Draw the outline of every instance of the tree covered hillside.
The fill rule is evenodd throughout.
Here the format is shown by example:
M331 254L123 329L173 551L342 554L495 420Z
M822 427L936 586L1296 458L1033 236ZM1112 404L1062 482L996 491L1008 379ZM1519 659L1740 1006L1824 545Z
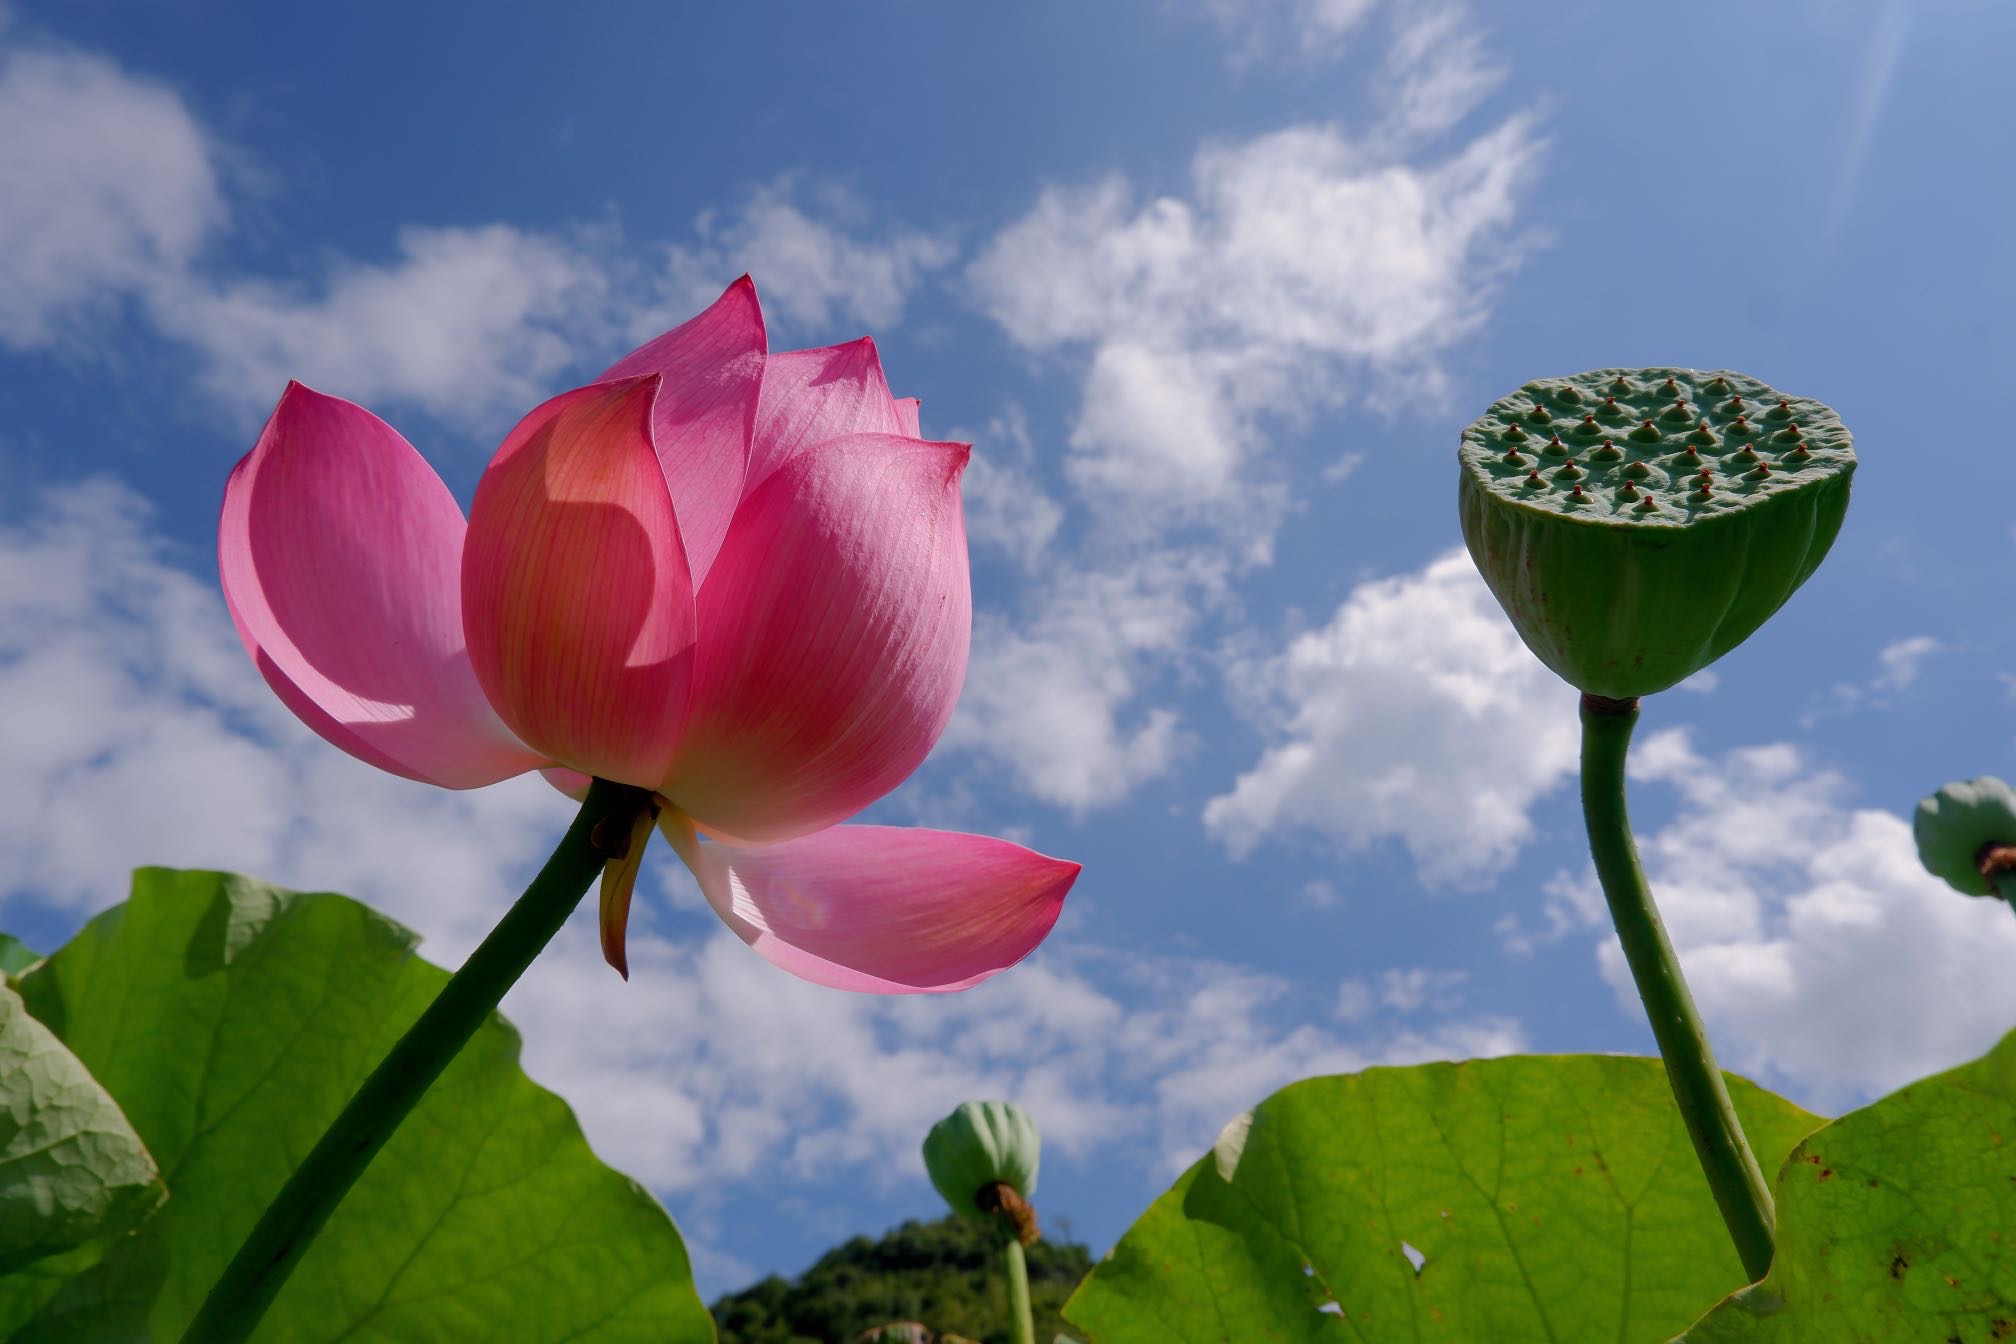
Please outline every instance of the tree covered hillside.
M858 1236L829 1251L794 1281L773 1275L712 1305L721 1344L853 1344L863 1333L894 1322L918 1322L939 1335L964 1336L981 1344L1001 1344L1009 1338L1005 1290L995 1229L982 1221L948 1216L934 1223L906 1222L876 1240ZM1058 1309L1090 1268L1092 1259L1083 1244L1045 1238L1028 1248L1027 1257L1037 1339L1046 1344L1065 1328Z

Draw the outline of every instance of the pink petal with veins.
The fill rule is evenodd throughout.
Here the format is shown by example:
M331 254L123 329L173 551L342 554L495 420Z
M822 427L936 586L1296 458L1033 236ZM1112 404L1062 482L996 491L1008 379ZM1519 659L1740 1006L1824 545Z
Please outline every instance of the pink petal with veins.
M832 988L874 993L942 992L967 988L1022 960L1048 935L1081 868L996 838L932 830L871 826L840 826L777 845L749 848L692 842L690 831L672 838L692 867L709 902L735 933L773 963L802 978Z
M792 458L745 500L698 603L700 636L690 722L674 770L660 791L713 834L742 842L772 842L819 830L859 811L895 787L922 762L950 717L964 673L971 631L971 594L958 482L970 452L968 446L870 434L835 440Z
M710 569L742 494L767 344L764 322L753 281L745 274L702 314L631 352L601 375L600 382L658 373L664 380L653 414L653 434L678 517L689 569L696 587Z
M921 438L921 401L917 398L901 398L894 401L897 414L899 427L898 432L908 437Z
M480 481L472 507L462 572L462 591L471 660L489 701L520 737L555 762L585 773L644 787L657 787L677 749L693 671L695 607L679 525L652 440L653 400L661 381L653 375L576 389L538 407L511 432Z
M766 359L744 493L752 492L791 456L835 438L858 433L904 434L900 412L892 400L872 338L865 337L842 345L774 354Z
M290 383L250 454L238 463L227 484L219 531L219 567L226 599L241 638L266 680L296 714L330 742L387 771L454 789L484 786L542 764L544 759L513 738L483 695L465 649L459 576L466 523L442 480L399 433L361 406Z

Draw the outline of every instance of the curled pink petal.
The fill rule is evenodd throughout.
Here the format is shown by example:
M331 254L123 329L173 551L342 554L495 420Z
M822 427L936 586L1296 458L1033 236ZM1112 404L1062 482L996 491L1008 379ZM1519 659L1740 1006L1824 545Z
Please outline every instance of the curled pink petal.
M865 337L841 345L773 354L766 359L744 493L754 491L768 476L798 453L832 439L862 433L916 435L902 429L902 417L889 392L873 339Z
M684 720L692 672L695 622L693 592L673 506L652 441L652 401L661 381L654 375L576 389L538 407L511 432L481 479L473 503L462 570L462 592L471 661L490 703L521 738L553 761L581 772L653 788L669 769Z
M674 839L710 903L734 932L770 961L801 978L832 988L874 993L944 992L966 988L1013 965L1032 952L1052 928L1081 867L996 838L933 830L872 826L840 826L777 845L749 848L692 842L690 829Z
M361 406L290 383L250 454L238 463L227 484L219 531L219 566L225 596L240 637L267 681L294 712L326 739L379 768L453 789L486 785L542 764L544 759L513 738L483 696L465 648L459 573L466 525L453 495L398 431Z
M699 600L700 641L690 718L675 768L659 791L716 835L742 842L772 842L819 830L859 811L896 786L920 764L948 722L964 674L971 628L971 594L958 485L969 447L872 434L835 440L792 458L745 500Z
M765 326L753 281L745 274L703 313L631 352L601 375L602 382L653 374L664 379L653 414L653 434L678 517L689 569L696 586L708 572L742 493L767 344Z
M901 398L894 401L899 427L897 432L907 437L921 438L921 400L917 398Z

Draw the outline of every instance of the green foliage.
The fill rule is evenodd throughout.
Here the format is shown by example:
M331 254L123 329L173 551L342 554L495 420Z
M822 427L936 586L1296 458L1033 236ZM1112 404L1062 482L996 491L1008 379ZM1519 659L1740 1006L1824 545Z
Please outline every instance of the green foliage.
M108 1247L159 1204L164 1192L156 1165L120 1109L79 1060L42 1024L28 1014L17 994L0 981L0 1334L10 1333L57 1293L64 1281L96 1263Z
M794 1281L773 1276L718 1300L713 1308L721 1344L849 1344L864 1330L901 1319L921 1322L940 1334L954 1333L992 1344L1010 1337L999 1238L993 1225L952 1215L927 1224L909 1220L877 1240L858 1236L828 1252ZM1043 1239L1026 1249L1037 1339L1048 1341L1065 1328L1059 1312L1063 1301L1092 1266L1084 1245Z
M39 955L10 935L0 933L0 976L14 976L41 959Z
M1656 1059L1531 1056L1404 1068L1306 1080L1269 1097L1150 1208L1066 1305L1073 1332L1097 1344L1299 1341L1655 1340L1667 1338L1744 1279ZM1734 1103L1767 1169L1820 1121L1785 1100L1732 1077ZM1405 1253L1409 1245L1424 1257L1418 1272Z
M292 893L228 874L149 869L136 873L132 900L92 921L71 943L19 979L27 1009L67 1045L120 1105L162 1169L172 1198L137 1231L63 1286L13 1339L19 1344L55 1341L174 1340L273 1192L370 1069L445 982L446 974L415 956L410 932L342 895ZM676 1229L650 1194L593 1158L568 1107L519 1071L517 1033L493 1015L350 1192L279 1297L256 1337L263 1344L437 1340L663 1344L712 1338Z
M1686 1344L1879 1344L1920 1340L1977 1344L2016 1339L2016 1106L2016 1033L1979 1061L1913 1084L1814 1132L1792 1151L1775 1183L1779 1223L1777 1258L1764 1282L1736 1294L1683 1336Z

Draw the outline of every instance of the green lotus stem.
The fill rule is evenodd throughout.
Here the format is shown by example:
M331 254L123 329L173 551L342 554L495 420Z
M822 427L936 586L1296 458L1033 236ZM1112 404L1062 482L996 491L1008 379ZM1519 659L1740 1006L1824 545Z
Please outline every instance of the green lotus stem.
M1014 1229L1003 1220L1003 1253L1008 1295L1012 1344L1035 1344L1032 1307L1024 1248Z
M1625 758L1639 714L1637 699L1615 700L1584 694L1579 708L1582 725L1581 782L1584 817L1596 869L1626 957L1665 1064L1669 1082L1703 1170L1746 1273L1753 1282L1764 1278L1773 1256L1775 1214L1769 1188L1744 1135L1673 948L1662 925L1632 839L1625 799Z
M648 794L597 778L567 834L524 893L363 1084L276 1195L211 1290L182 1337L183 1344L242 1344L251 1334L333 1211L401 1123L564 923L611 857L608 835L628 836L627 820ZM621 826L597 831L606 820Z

